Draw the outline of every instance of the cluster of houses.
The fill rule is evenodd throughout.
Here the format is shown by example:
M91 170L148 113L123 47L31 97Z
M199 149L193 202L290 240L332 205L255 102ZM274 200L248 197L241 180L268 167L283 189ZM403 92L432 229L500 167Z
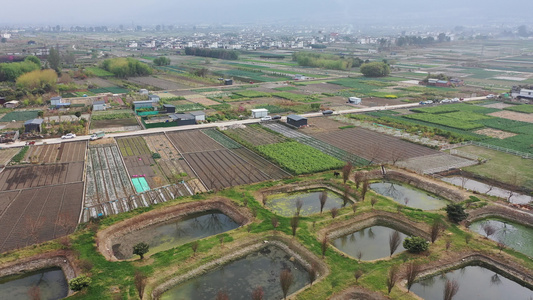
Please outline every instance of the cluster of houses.
M172 126L193 125L205 121L206 116L204 111L194 111L183 113L176 113L176 106L169 104L159 105L160 97L156 95L148 94L148 100L137 101L133 101L133 107L136 112L140 110L145 111L156 111L155 108L162 107L163 109L158 111L154 116L143 118L143 122L150 127L165 126L174 125ZM139 93L144 95L146 90L140 90Z
M419 81L419 84L422 85L432 86L441 87L455 87L464 85L464 81L461 79L453 78L449 80L443 80L432 78L428 78L427 81Z

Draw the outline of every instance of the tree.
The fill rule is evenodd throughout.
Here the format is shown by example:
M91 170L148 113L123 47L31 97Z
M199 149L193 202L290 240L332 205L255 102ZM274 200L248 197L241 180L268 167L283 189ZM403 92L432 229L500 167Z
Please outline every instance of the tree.
M330 211L332 218L334 219L338 214L339 209L335 207L333 207Z
M91 278L85 275L81 275L69 281L69 288L74 291L79 291L86 287L88 287L91 283Z
M260 286L256 288L255 288L252 293L252 300L263 300L264 296L264 291L262 287Z
M451 246L452 242L451 238L447 238L445 242L445 248L447 252Z
M311 265L311 269L310 267L308 274L310 283L311 286L313 283L316 279L318 270L317 271L318 267L317 265L314 261Z
M458 223L464 220L468 217L468 213L465 212L464 209L461 204L447 204L446 209L447 215L449 220L455 223Z
M163 66L170 65L170 59L166 57L162 56L161 57L155 58L153 61L153 63L157 66Z
M142 259L143 259L145 254L148 253L149 249L149 245L147 243L141 242L133 246L133 254L135 255L139 255L141 260Z
M357 210L357 204L355 203L354 204L353 203L351 207L352 207L353 214L354 213L355 214Z
M296 215L291 218L290 224L292 231L292 235L295 236L298 227L299 221L299 217L300 216Z
M321 241L321 249L322 257L323 259L328 248L329 243L329 239L326 234Z
M343 182L345 185L349 178L351 171L353 167L351 163L352 162L347 162L343 168L342 167Z
M349 186L347 185L344 186L343 195L343 207L345 207L348 203L350 199L349 200L349 195L351 190Z
M367 191L368 191L369 183L367 179L366 178L363 182L363 184L361 192L361 201L364 201Z
M378 202L378 198L376 197L372 197L370 203L371 201L371 205L373 209L374 207L374 205Z
M279 225L279 221L277 217L272 217L271 219L271 223L274 229L275 231Z
M361 181L362 181L364 176L363 173L359 172L355 172L354 175L354 181L356 185L356 188L359 189Z
M399 246L401 242L401 237L398 231L395 230L394 232L390 234L389 238L390 256L392 256Z
M146 284L147 277L143 273L138 270L135 271L134 279L134 283L138 293L140 299L144 298L143 297L144 291Z
M405 274L407 283L406 284L408 288L409 292L412 285L413 285L416 279L421 271L420 265L414 262L412 262L407 264Z
M360 269L359 269L355 271L354 274L354 278L356 279L356 283L357 283L359 278L363 275L363 271Z
M40 67L41 65L41 61L38 57L31 55L29 56L28 56L23 60L26 61L32 62L34 63Z
M286 299L290 287L293 283L294 279L292 272L288 269L283 269L281 273L280 274L280 282L283 294L284 295L284 299Z
M58 73L60 73L60 58L59 51L56 49L52 47L49 51L49 54L47 58L47 61L51 69L55 70Z
M191 247L193 251L193 256L195 256L198 249L199 243L198 241L194 241L191 245Z
M320 213L324 212L323 211L323 209L328 198L327 190L326 192L325 190L321 192L319 196L320 206Z
M501 255L501 251L505 249L506 245L504 242L500 240L499 242L498 240L497 246L499 250L499 252Z
M443 299L446 300L452 300L453 298L457 293L459 289L459 285L457 281L455 280L449 281L451 280L446 280L445 286L444 289L444 295Z
M387 76L390 72L390 68L386 63L380 62L371 62L367 63L361 64L360 71L364 76L369 77L380 77Z
M390 296L390 294L398 279L398 273L399 269L398 265L393 265L389 270L387 279L386 283L387 285L388 293Z
M431 241L431 243L433 243L437 240L438 236L442 230L444 226L440 221L441 220L436 220L432 225L430 233Z
M469 244L469 242L472 238L473 237L472 234L468 233L466 233L464 237L465 239L465 243L468 244Z
M420 253L427 250L429 247L429 242L424 239L421 237L414 236L412 237L408 237L404 239L403 246L407 250L412 253Z
M296 204L296 215L300 215L301 208L303 207L303 200L301 198L297 198L296 201L295 206Z

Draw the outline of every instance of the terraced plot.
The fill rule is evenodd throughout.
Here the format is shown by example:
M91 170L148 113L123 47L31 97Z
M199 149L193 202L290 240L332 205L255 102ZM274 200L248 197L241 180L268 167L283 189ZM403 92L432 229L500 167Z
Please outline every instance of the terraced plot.
M26 166L20 166L6 167L4 171L0 173L0 191L5 191L19 189L24 189L45 186L62 184L72 182L77 182L82 181L83 167L83 162L76 162L74 163L62 163L46 165Z
M85 160L85 155L87 144L86 142L66 142L66 143L42 145L36 146L31 146L27 152L24 158L25 161L29 161L33 163L45 163L68 162L81 162Z

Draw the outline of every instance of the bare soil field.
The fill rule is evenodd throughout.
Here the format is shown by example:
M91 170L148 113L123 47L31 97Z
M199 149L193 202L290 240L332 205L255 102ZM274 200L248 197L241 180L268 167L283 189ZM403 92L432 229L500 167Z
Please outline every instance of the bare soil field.
M348 125L330 118L322 117L315 118L308 118L308 127L300 130L307 134L314 134L333 131L340 130L339 127Z
M24 158L25 161L29 161L33 163L45 163L68 162L83 162L85 159L85 155L87 144L86 142L83 142L69 142L57 144L53 144L34 146L31 145Z
M485 107L499 109L503 109L514 105L510 104L502 103L492 103L494 104L484 105L482 106Z
M200 131L198 130L188 130L182 131L168 133L167 135L169 138L178 149L182 153L197 152L202 151L219 150L224 149L224 147Z
M98 86L99 87L105 88L106 87L112 87L116 86L115 84L105 79L98 77L92 77L87 80L87 83L92 83ZM84 81L83 83L85 83Z
M190 187L194 189L194 193L207 191L201 182L196 178L194 173L167 137L163 134L146 135L144 137L151 151L159 154L161 158L156 160L162 172L170 183L177 183L182 180L186 181Z
M407 142L391 136L360 128L349 128L325 133L313 134L312 136L327 143L372 162L385 162L396 161L414 157L429 155L439 153L438 151L422 146Z
M490 128L486 128L480 130L474 131L474 133L484 135L495 138L502 139L503 139L517 135L517 134L500 130Z
M0 150L0 166L4 166L8 164L11 160L21 149L17 148L10 148L6 149Z
M422 174L431 174L446 171L453 168L462 168L477 164L477 161L472 160L444 153L438 153L436 154L410 158L399 162L395 165L402 167L404 167Z
M73 163L62 163L45 165L27 166L19 166L7 167L0 175L0 191L4 191L18 189L24 189L50 185L54 185L72 182L77 182L82 180L84 162L75 162Z
M191 102L196 103L198 103L207 106L220 104L220 103L209 99L202 95L198 94L195 94L191 95L184 95L185 99Z
M403 102L399 99L390 99L380 98L370 97L368 98L363 98L361 104L362 106L371 107L377 106L396 105L405 104L405 102Z
M80 182L29 189L15 192L6 192L0 193L0 199L14 198L7 209L0 214L0 252L50 240L73 232L77 224L83 200L83 183Z
M129 81L137 84L153 86L159 88L163 90L170 90L181 89L185 87L172 81L171 81L160 78L150 77L152 76L148 76L144 77L132 77L127 80Z
M128 118L130 119L126 119L104 120L97 120L91 121L91 129L96 129L94 130L103 129L108 129L113 128L124 127L137 126L140 130L140 126L135 118Z
M507 111L498 111L500 112L496 112L488 114L488 115L507 119L524 122L533 123L533 114L526 114L517 112Z
M133 186L122 161L118 147L113 144L105 144L101 145L91 145L89 149L87 165L86 185L85 206L92 206L100 203L127 197L135 193Z
M197 94L193 91L187 90L181 90L179 91L172 91L171 94L175 96L183 96L193 95Z

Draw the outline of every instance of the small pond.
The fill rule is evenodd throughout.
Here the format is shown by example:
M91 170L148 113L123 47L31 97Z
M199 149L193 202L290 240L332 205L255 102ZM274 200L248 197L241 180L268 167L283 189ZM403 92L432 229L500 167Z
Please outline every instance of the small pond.
M447 201L425 191L417 189L408 185L390 181L383 181L381 182L371 183L370 188L377 193L391 198L395 201L403 205L414 208L425 210L437 210L447 205Z
M477 299L490 300L513 299L530 299L533 295L533 291L489 269L479 266L467 266L460 269L448 272L443 275L438 275L419 281L412 286L411 291L425 299L442 299L446 280L456 280L459 284L459 290L453 300L468 300Z
M463 187L469 190L475 191L480 193L498 197L506 199L509 199L511 203L520 204L526 204L533 201L532 196L515 193L512 193L508 190L503 189L496 187L492 187L484 183L472 179L466 178L463 181L463 177L454 176L452 177L447 177L441 178L443 181L459 186Z
M267 206L276 214L288 217L295 215L297 200L301 199L303 205L300 211L300 216L306 216L321 212L320 211L320 196L323 191L321 190L312 190L314 191L299 192L287 194L284 193L280 194L275 194L268 197L267 202ZM327 212L333 208L338 208L342 207L343 203L342 197L339 195L330 191L326 191L327 195L327 199L324 205L323 212ZM351 205L351 200L348 205Z
M300 289L309 283L308 273L300 263L293 259L285 251L274 245L270 245L256 252L251 253L242 258L222 266L203 275L191 279L170 289L161 296L161 299L183 300L188 299L203 300L211 300L216 298L218 292L222 290L226 292L230 299L252 299L251 295L254 289L260 286L263 288L264 294L263 299L283 299L279 276L283 269L289 269L293 275L294 280L288 292L289 295Z
M361 260L367 261L391 256L390 255L389 237L396 230L385 226L372 226L347 235L342 236L332 241L333 246L352 257L357 258L359 253L361 254ZM405 250L402 245L404 239L407 235L403 233L399 232L401 240L401 243L394 253L398 253Z
M485 224L492 226L496 230L494 234L490 235L489 238L495 241L504 243L505 245L531 257L533 257L533 228L528 227L523 225L504 220L491 218L473 222L470 226L470 230L474 231L482 235L486 235L483 228Z
M63 272L60 268L49 268L20 275L16 275L0 278L0 299L18 300L21 299L61 299L67 297L69 290L68 283ZM37 295L38 293L39 297L31 297Z
M191 214L177 220L172 220L144 228L121 236L113 240L113 250L114 254L117 259L127 259L133 257L132 249L134 245L140 242L144 242L150 245L150 249L149 254L167 250L192 241L225 232L239 227L239 224L232 219L221 212L216 210L208 211Z

